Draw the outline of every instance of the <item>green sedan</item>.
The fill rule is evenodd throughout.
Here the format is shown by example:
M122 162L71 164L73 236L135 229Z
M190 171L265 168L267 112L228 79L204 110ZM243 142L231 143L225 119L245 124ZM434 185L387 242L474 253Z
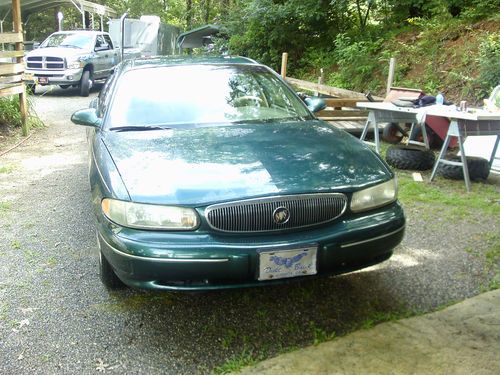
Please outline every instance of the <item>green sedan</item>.
M321 100L309 98L303 100L271 69L247 58L237 57L198 58L170 57L131 60L120 64L89 108L75 112L71 118L75 124L88 126L89 154L89 175L93 205L96 216L101 280L107 288L116 288L125 285L138 288L168 290L203 290L267 285L351 272L387 260L404 236L405 217L397 198L397 186L394 174L382 159L356 138L315 118L313 113L324 106Z

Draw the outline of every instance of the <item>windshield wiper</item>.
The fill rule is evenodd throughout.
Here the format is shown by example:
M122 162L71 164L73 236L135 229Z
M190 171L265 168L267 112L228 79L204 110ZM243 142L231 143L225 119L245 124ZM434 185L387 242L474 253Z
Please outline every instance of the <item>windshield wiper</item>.
M113 127L108 129L111 131L115 131L119 132L126 131L139 131L160 130L165 130L172 129L168 127L156 126L120 126L118 127Z

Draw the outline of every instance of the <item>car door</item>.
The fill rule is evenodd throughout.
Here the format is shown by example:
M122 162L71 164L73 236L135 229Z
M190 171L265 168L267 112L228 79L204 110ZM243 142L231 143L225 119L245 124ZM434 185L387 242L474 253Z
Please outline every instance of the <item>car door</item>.
M97 35L95 44L94 51L96 58L94 62L94 77L98 79L99 78L104 78L108 76L110 68L109 67L113 56L113 52L112 45L106 42L103 34Z

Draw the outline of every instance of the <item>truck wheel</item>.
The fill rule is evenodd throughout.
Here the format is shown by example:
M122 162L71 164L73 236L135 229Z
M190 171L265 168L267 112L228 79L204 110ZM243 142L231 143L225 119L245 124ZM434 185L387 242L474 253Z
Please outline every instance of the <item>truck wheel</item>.
M487 180L490 170L489 161L483 158L477 157L466 157L469 175L471 180ZM460 180L464 179L463 171L462 166L449 165L440 163L437 170L437 173L446 178L456 180ZM446 160L455 161L461 162L460 156L452 156L450 157L446 157Z
M111 290L123 288L124 286L123 282L117 277L115 273L110 264L99 249L99 273L101 281L105 287Z
M89 95L90 89L92 86L92 82L90 78L90 72L89 70L85 70L82 75L80 83L80 95L84 97L90 96Z
M434 153L432 151L409 146L392 146L387 149L386 156L386 160L388 164L398 169L411 170L426 170L431 169L434 163L435 159Z
M396 123L388 123L383 129L382 135L382 139L387 142L392 144L396 144L400 142L403 138L404 134L401 131L401 130L400 126Z

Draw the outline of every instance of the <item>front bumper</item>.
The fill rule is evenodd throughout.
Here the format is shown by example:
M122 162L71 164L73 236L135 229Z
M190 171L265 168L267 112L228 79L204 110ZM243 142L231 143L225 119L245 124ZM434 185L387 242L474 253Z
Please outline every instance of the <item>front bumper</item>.
M375 211L354 216L317 229L291 233L267 235L228 235L200 233L181 233L151 232L120 228L101 220L98 237L100 249L113 268L120 279L129 286L146 289L184 290L202 290L234 288L274 284L315 277L345 273L382 262L391 256L393 248L399 244L404 237L405 221L403 210L398 202ZM317 275L274 280L258 281L259 258L258 251L264 249L273 251L312 243L318 244Z
M77 69L55 70L42 70L26 69L23 76L24 81L28 84L53 85L68 85L77 84L80 82L83 71L82 67Z

